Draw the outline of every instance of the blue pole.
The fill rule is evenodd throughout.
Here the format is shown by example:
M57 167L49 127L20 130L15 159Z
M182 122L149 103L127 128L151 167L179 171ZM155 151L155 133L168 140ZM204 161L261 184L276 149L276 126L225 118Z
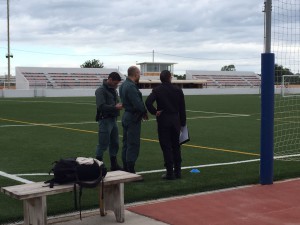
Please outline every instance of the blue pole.
M261 56L261 66L262 64L261 73L261 131L260 162L260 182L262 185L269 184L273 184L273 169L274 139L273 134L274 136L274 79L275 75L274 62L274 58L275 58L273 53L263 53Z

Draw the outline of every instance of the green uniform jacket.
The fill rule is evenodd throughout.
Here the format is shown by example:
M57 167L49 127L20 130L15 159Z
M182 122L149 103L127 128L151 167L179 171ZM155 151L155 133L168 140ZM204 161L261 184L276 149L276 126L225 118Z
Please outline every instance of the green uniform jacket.
M138 87L133 81L128 78L127 78L120 87L119 91L120 93L120 97L125 111L134 113L142 115L146 113L147 111L143 102L142 95L138 88Z
M100 118L103 117L116 117L120 115L119 109L118 111L115 106L119 101L117 91L113 88L108 86L106 82L104 82L95 92L96 99L97 111L99 114Z

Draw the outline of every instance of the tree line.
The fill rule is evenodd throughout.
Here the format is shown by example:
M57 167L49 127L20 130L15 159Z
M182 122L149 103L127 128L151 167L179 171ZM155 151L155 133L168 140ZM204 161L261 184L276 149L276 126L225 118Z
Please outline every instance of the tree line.
M275 79L275 84L281 84L283 75L300 75L299 73L294 74L289 68L282 66L284 65L275 64L275 69L274 67L275 75L274 73ZM232 64L228 65L226 65L221 68L221 71L236 71L236 69L234 65ZM294 83L292 84L300 84L300 78L298 77L293 77L288 79L290 80L289 81Z

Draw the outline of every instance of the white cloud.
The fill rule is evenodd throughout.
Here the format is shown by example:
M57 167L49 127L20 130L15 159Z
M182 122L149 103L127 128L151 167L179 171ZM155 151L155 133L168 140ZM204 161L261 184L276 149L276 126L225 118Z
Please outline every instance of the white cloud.
M10 0L11 51L14 55L11 66L39 66L43 65L62 66L79 66L86 60L96 58L104 62L104 66L119 66L126 71L127 67L138 61L152 61L152 49L156 52L155 56L156 60L176 62L175 70L182 71L189 69L205 69L218 70L228 62L232 63L241 70L251 70L259 73L260 67L259 58L263 48L263 0L244 1L236 0L176 0L112 0L108 1L104 0L50 0L46 1L34 0ZM0 74L6 73L6 60L3 60L7 51L6 46L6 29L1 29L0 34ZM0 0L0 24L2 28L6 27L6 0Z

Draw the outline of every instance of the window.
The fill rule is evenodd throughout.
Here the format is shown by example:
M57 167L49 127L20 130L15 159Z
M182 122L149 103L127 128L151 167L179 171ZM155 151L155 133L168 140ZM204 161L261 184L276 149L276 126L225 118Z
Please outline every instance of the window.
M147 67L147 72L159 72L159 64L148 64Z

